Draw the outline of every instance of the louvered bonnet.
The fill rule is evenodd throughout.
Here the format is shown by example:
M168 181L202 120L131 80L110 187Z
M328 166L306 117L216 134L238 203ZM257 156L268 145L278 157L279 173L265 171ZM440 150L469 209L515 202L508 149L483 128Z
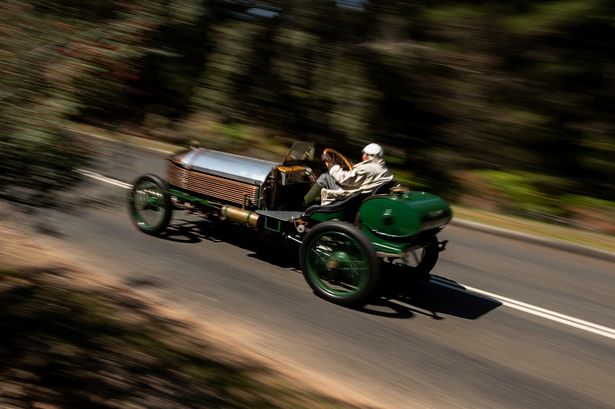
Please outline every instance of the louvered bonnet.
M168 173L168 182L172 185L193 192L221 200L241 205L246 204L246 199L253 204L257 204L264 183L274 168L281 163L252 158L218 151L200 148L181 152L169 157Z

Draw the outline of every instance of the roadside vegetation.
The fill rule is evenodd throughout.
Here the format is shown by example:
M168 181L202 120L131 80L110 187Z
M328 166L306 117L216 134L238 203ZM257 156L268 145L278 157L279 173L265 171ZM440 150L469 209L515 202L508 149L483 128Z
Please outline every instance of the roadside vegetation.
M382 143L398 180L414 188L432 191L462 206L498 212L614 235L615 231L615 74L615 0L476 1L250 0L4 0L0 20L0 198L36 206L56 206L57 193L80 183L79 169L95 156L83 135L92 132L121 137L136 136L176 146L196 141L207 147L279 159L291 139L308 139L355 156L366 142ZM23 408L304 408L351 408L348 404L295 387L262 366L228 358L180 323L154 312L142 300L116 288L79 286L74 272L63 268L6 268L0 268L0 406Z
M63 0L43 1L8 0L0 17L0 67L4 75L0 79L0 196L42 205L53 204L53 193L79 181L72 169L85 165L90 154L87 141L66 130L80 124L184 145L197 139L203 146L277 156L288 139L308 139L346 151L350 157L367 141L381 142L399 180L416 188L435 192L456 203L612 234L615 169L612 158L615 153L613 108L615 53L612 45L614 0L563 0L494 2L445 0L441 1L289 0L252 1L202 0L136 0L113 2Z
M305 408L331 408L350 409L358 407L305 389L262 365L251 362L239 353L214 347L192 330L189 324L162 315L141 299L125 289L101 285L82 285L89 280L81 273L58 267L17 268L4 266L0 271L0 406L10 408L161 408L244 408L248 409Z

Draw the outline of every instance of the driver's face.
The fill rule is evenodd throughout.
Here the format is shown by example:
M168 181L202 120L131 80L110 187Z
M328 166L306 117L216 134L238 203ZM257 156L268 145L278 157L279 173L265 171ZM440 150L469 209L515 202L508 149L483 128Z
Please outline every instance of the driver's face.
M366 153L363 153L362 156L362 161L364 161L368 160L369 157L368 156Z

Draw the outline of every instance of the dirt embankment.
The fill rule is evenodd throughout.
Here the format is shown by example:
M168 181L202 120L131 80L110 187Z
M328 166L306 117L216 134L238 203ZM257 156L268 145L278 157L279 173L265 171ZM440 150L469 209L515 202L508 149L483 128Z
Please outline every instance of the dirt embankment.
M118 283L109 277L84 270L70 261L70 254L61 254L23 226L11 225L5 217L0 219L0 334L0 406L8 408L68 408L85 407L108 408L191 408L213 407L246 408L365 408L373 403L349 403L351 395L327 396L312 384L299 381L300 376L290 377L290 373L301 374L299 368L284 368L228 342L228 328L211 327L192 318L189 312L167 306L149 294L136 291ZM328 393L337 388L328 384Z

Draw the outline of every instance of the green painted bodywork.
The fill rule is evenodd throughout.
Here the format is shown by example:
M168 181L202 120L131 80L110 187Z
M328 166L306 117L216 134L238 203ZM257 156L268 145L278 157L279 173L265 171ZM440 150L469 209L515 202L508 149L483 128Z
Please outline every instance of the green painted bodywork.
M349 217L348 212L342 210L338 212L327 213L315 212L309 217L313 220L319 222L323 222L331 220L340 220L352 222L354 218L354 214Z
M451 221L452 213L448 202L437 196L429 193L412 191L372 196L332 213L316 212L310 215L310 219L318 223L333 220L345 221L353 224L358 221L358 227L366 236L373 245L377 252L398 255L403 255L404 251L411 245L417 244L417 237L421 237L421 232L436 231ZM286 234L294 230L294 226L290 229L283 228L281 221L264 219L261 228L282 234L286 237L295 241L300 242L302 238L300 234ZM171 187L170 193L182 201L186 201L206 207L216 208L220 206L204 198L189 194L183 191Z
M177 189L171 188L170 187L169 191L171 195L182 201L187 201L187 202L199 204L203 206L210 207L214 207L214 204L208 200L194 195L189 194Z
M440 228L450 222L452 213L448 202L437 196L424 192L404 192L387 195L379 195L370 197L363 202L359 210L360 229L364 232L375 247L377 251L395 253L401 253L416 236L423 232Z
M398 238L406 238L417 234L422 231L433 229L449 222L451 218L451 211L447 202L439 197L425 192L406 192L399 194L376 196L366 199L362 204L359 211L361 225L383 237Z
M263 217L263 224L262 224L264 229L278 233L282 233L282 222L283 221L268 217L264 216L266 217Z

